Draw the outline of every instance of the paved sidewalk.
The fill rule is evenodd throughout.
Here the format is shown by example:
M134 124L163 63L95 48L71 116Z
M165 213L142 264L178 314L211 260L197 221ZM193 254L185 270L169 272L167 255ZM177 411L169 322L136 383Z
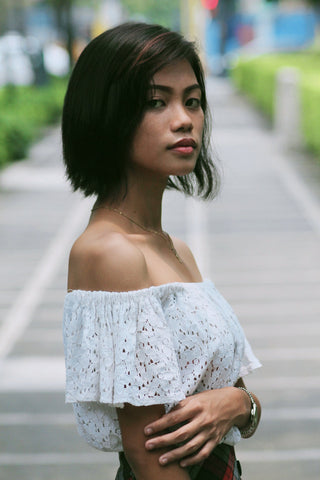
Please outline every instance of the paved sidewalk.
M82 200L79 195L71 194L65 181L61 158L60 134L58 128L49 131L45 138L32 149L28 160L16 164L2 172L0 180L0 222L2 234L0 238L1 274L0 283L0 431L0 480L86 480L90 478L109 480L115 477L117 458L115 454L103 454L88 447L77 434L71 407L64 404L64 365L62 339L62 313L66 284L67 256L76 235L85 227L91 202Z
M225 168L225 186L220 199L207 209L206 252L211 251L209 270L221 290L236 310L255 351L263 364L263 368L247 380L247 385L261 397L264 409L261 426L255 437L240 444L238 454L242 462L245 480L320 479L320 445L319 441L320 421L319 397L320 389L320 325L319 321L320 305L320 183L314 182L319 176L320 168L314 168L309 159L301 155L285 154L280 150L273 133L254 110L224 82L213 82L210 89L217 126L213 134Z
M248 385L262 400L264 411L261 427L253 439L241 442L237 450L243 466L245 480L320 479L320 447L319 443L320 409L318 400L320 392L320 324L318 320L320 311L320 183L315 180L320 171L304 156L282 154L267 124L224 80L209 80L208 87L214 115L214 142L224 168L223 191L214 203L204 204L170 192L165 199L165 225L167 230L187 240L193 248L204 275L212 278L237 312L255 351L265 367L246 380ZM30 153L30 160L16 164L0 174L0 264L0 480L83 480L88 478L114 480L117 462L116 455L94 451L78 437L70 408L64 404L64 371L61 326L63 301L66 285L67 253L74 239L85 226L92 201L82 200L79 195L71 194L63 178L58 129L53 129Z

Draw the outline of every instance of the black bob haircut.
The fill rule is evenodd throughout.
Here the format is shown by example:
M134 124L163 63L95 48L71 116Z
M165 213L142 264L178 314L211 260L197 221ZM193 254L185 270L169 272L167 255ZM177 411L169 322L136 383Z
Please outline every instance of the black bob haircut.
M194 171L187 175L169 178L167 187L182 191L188 195L196 194L205 199L215 197L219 188L219 175L216 167L212 161L210 147L211 122L206 95L203 69L194 44L188 41L178 33L170 31L159 25L150 25L142 23L126 23L108 30L91 41L81 54L73 70L66 93L63 110L62 123L63 154L66 167L66 173L74 190L81 190L85 196L96 195L100 201L107 198L116 199L126 182L126 169L135 132L142 119L147 101L147 93L155 73L171 63L182 60L187 60L193 69L202 93L201 105L204 112L204 126L202 147Z

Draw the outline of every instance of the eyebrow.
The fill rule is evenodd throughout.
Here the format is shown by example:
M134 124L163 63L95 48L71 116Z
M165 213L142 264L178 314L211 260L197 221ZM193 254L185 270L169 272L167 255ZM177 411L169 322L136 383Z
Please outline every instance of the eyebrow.
M153 91L158 90L163 91L168 93L172 93L174 89L171 87L163 85L154 84L149 86L149 89ZM185 88L183 92L188 93L193 90L197 89L201 91L200 85L197 83L196 83Z

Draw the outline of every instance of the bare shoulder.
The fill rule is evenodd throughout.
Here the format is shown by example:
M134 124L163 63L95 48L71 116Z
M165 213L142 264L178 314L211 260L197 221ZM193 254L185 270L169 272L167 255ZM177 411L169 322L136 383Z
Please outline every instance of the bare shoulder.
M106 291L125 291L142 289L149 286L149 277L145 258L142 252L124 235L118 232L108 232L103 234L82 234L76 241L71 250L69 258L68 289L76 290L75 289L95 291L99 290Z
M193 254L191 250L187 244L182 240L176 237L172 237L173 242L176 249L179 253L184 262L193 273L195 274L199 281L201 281L202 277L195 259Z
M195 261L194 257L190 248L184 241L179 238L175 237L171 237L175 247L180 254L185 258L191 261L195 262Z

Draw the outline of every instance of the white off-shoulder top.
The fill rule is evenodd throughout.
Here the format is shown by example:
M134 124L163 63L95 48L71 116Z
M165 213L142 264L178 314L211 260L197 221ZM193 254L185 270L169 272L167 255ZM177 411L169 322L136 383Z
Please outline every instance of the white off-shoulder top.
M137 406L164 404L167 411L185 397L205 390L234 385L239 378L259 367L260 363L254 355L239 323L231 308L210 280L198 283L171 283L135 291L123 292L89 291L75 290L67 293L64 305L64 341L66 368L66 402L73 405L79 433L93 447L106 451L123 451L116 407L123 407L125 402ZM224 443L235 444L240 440L240 431L234 426L224 439Z

